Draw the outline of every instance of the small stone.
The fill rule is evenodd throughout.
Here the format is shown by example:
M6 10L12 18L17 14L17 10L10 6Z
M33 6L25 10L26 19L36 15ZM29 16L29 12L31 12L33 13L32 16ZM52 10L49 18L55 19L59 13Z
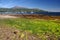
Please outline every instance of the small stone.
M17 34L17 32L14 32L14 34Z

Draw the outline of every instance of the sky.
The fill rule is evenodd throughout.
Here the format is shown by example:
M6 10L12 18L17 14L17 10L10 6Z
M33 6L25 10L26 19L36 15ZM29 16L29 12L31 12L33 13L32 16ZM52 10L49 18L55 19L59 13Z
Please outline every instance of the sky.
M60 12L60 0L0 0L0 7L10 8L16 6L24 7L29 8L37 8L48 11L56 12Z

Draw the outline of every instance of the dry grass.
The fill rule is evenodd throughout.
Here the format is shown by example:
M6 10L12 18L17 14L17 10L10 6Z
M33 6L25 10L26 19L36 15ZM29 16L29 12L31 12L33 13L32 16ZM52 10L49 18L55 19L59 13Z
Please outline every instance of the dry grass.
M9 27L5 25L0 25L0 40L39 40L41 39L35 36L31 33L28 31L22 31L15 28Z

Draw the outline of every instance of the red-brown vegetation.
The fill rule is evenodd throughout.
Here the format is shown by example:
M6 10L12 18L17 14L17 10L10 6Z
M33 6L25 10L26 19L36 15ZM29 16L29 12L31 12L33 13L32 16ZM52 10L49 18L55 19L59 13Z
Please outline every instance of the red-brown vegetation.
M13 16L24 18L31 18L35 19L33 18L45 19L49 20L49 19L53 20L58 19L60 19L60 16L53 16L43 15L39 14L41 15L35 14L18 14L20 15L16 14L18 15L10 15Z

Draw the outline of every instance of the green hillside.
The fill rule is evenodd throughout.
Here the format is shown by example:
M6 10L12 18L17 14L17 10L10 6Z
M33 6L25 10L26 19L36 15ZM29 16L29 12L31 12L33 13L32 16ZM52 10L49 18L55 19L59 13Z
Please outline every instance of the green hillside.
M0 12L22 12L20 11L26 12L24 11L29 12L33 12L31 11L36 12L44 12L44 10L37 9L33 9L21 7L15 7L11 8L0 8Z

